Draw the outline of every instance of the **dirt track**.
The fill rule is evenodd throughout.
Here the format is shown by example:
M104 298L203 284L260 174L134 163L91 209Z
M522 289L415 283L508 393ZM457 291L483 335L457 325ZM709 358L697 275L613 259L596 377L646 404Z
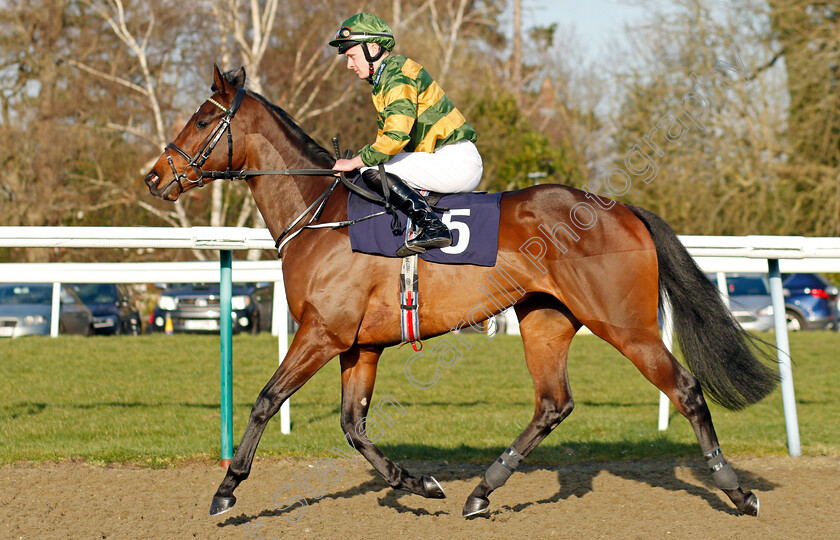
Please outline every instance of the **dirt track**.
M0 538L24 539L47 538L203 538L272 538L291 537L391 539L397 537L434 538L518 538L541 537L591 538L705 538L816 539L840 537L840 458L777 458L731 459L743 486L759 494L762 509L758 519L739 515L721 492L712 486L699 462L633 462L580 464L562 470L524 467L491 497L490 514L469 520L460 517L461 506L482 472L484 467L425 463L406 463L412 472L435 474L449 496L444 500L429 500L390 489L367 464L341 460L342 473L336 483L327 487L309 476L310 490L327 488L325 497L310 501L304 512L299 504L282 513L272 505L272 495L288 483L291 489L278 495L279 507L289 497L306 495L292 480L314 473L314 460L257 459L251 477L237 490L238 503L230 512L213 518L208 515L209 501L224 472L215 465L192 464L169 470L95 467L81 462L0 468Z

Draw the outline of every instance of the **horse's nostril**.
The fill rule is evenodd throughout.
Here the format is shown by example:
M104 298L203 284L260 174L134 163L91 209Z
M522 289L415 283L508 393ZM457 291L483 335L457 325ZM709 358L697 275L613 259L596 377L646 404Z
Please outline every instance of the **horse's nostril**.
M147 186L152 187L158 184L160 180L160 179L156 172L153 171L146 175L145 179L144 179Z

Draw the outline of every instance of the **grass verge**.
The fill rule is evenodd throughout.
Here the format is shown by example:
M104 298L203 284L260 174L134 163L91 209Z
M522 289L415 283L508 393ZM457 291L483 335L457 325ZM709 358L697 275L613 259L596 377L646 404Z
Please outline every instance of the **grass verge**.
M96 463L123 462L159 467L190 460L216 460L219 452L219 336L154 335L138 337L90 337L29 338L0 341L0 372L5 388L0 411L0 464L80 458ZM387 395L392 404L383 403L378 424L368 432L386 454L397 460L409 459L484 462L494 459L521 431L533 415L533 392L519 337L502 335L490 340L482 335L467 335L472 347L448 369L439 369L430 340L424 354L411 364L414 381L438 381L426 390L409 383L404 367L413 351L390 349L382 357L372 405ZM595 336L579 336L573 343L568 367L576 406L573 414L532 453L529 463L558 463L595 460L697 457L700 451L689 423L671 409L671 425L666 432L657 432L658 393L627 360ZM790 335L803 455L840 456L840 434L835 423L840 414L840 333L809 332ZM340 384L338 360L331 361L292 398L292 435L281 435L278 420L269 423L257 455L310 457L329 454L331 448L345 445L339 424ZM787 451L781 396L779 389L761 403L737 413L712 405L712 414L723 449L729 455L785 455ZM241 439L253 401L278 364L276 339L264 334L234 336L234 443Z

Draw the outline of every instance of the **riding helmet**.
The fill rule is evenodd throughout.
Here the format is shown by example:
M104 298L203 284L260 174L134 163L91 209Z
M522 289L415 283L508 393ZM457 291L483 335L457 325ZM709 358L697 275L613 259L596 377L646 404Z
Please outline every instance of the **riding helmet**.
M338 54L342 54L352 47L363 42L376 43L384 49L390 51L396 45L392 30L386 22L378 16L365 12L361 12L344 21L333 39L329 42L330 46L338 48Z

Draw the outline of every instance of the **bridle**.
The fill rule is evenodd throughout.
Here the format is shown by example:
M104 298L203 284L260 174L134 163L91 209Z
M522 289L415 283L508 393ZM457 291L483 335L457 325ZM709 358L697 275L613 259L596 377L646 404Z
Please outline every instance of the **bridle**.
M246 90L241 86L236 93L229 109L225 107L213 99L208 97L207 101L220 108L225 114L197 150L194 156L190 157L186 152L173 143L169 142L164 151L168 163L179 186L183 192L182 179L199 187L204 187L203 178L234 178L232 167L233 143L230 125L233 118L239 108ZM200 169L215 148L225 131L227 132L228 146L228 168L223 173L214 171L206 172ZM188 162L179 175L171 158L170 149L176 152ZM187 173L192 169L197 179L192 181Z
M233 170L232 158L233 154L233 140L230 126L233 119L240 106L246 90L239 86L229 109L210 97L206 100L221 109L225 114L192 157L185 151L173 143L169 143L163 151L176 181L183 191L182 180L201 187L205 185L203 178L235 180L244 180L250 177L269 175L334 176L338 171L327 169L289 169L267 170ZM227 131L228 151L228 165L225 171L205 171L201 168L213 151L225 131ZM187 163L182 172L178 173L171 156L170 149L180 155ZM188 171L194 172L196 180L189 179ZM366 192L363 196L370 196Z
M206 98L209 102L221 109L225 114L207 137L192 157L185 151L173 143L169 143L163 151L180 190L184 192L183 180L199 187L205 186L204 178L242 180L255 176L275 175L332 176L340 171L326 169L232 170L233 142L231 128L231 122L239 108L246 92L244 88L239 86L229 109L211 98ZM321 195L288 226L277 238L276 245L279 255L286 243L306 229L346 227L355 223L387 213L391 214L396 223L396 216L387 199L349 181L342 172ZM366 199L383 204L386 210L359 219L320 224L313 224L320 216L330 196L340 182L349 190ZM226 171L205 171L201 168L212 153L225 131L227 132L228 150L228 165ZM178 173L170 154L170 149L176 152L187 161L182 172ZM289 236L285 237L296 226L314 211L308 222ZM333 137L333 142L337 159L340 154L337 137ZM383 190L387 190L384 171L380 164L380 173L383 185ZM192 169L197 180L190 179L188 173Z

